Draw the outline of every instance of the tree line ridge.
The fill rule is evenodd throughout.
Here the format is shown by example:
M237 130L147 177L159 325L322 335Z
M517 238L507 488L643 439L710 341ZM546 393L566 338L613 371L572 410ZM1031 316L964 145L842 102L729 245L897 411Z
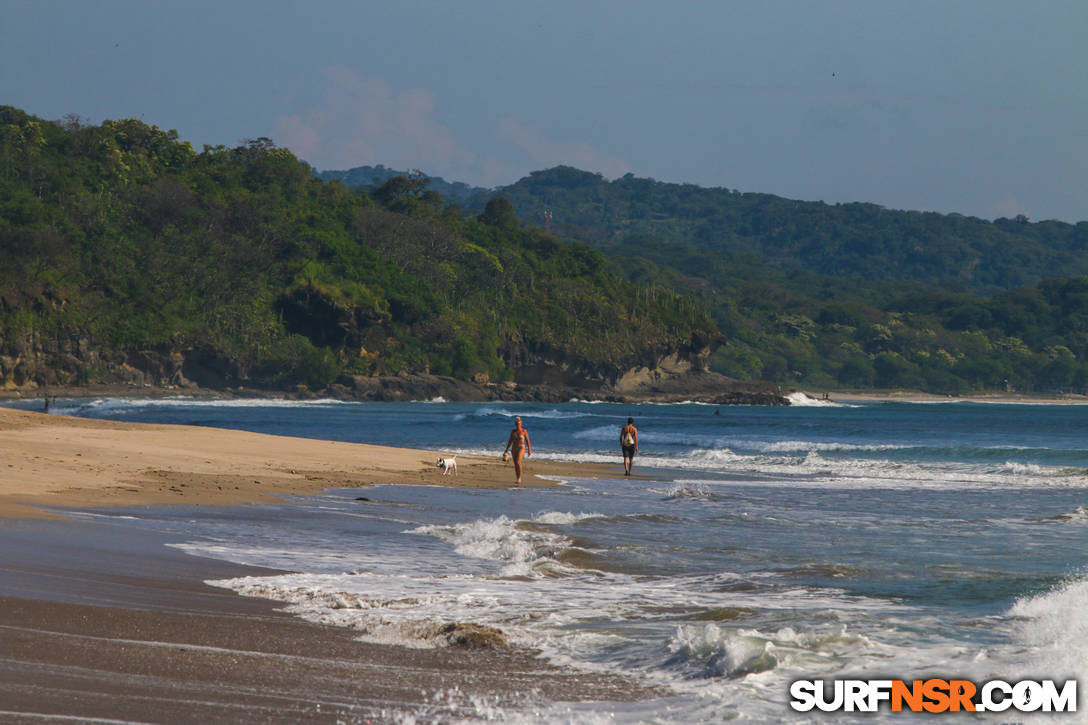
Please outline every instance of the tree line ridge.
M380 375L429 374L493 384L538 382L544 368L555 368L571 384L606 387L631 368L654 367L661 358L675 354L705 357L717 332L706 311L679 295L662 289L650 303L633 305L638 289L612 271L602 252L519 226L508 205L494 202L479 214L466 214L415 179L394 177L368 195L317 179L309 166L265 138L198 151L171 132L131 119L89 125L75 118L48 122L11 107L0 107L0 245L6 261L0 268L0 378L5 386L89 384L121 378L160 384L262 387L272 389L315 388Z
M375 167L319 174L268 138L195 150L175 133L129 119L90 125L76 118L48 122L6 105L0 113L0 383L10 388L32 385L81 385L120 379L161 384L282 389L356 386L380 376L440 376L502 388L539 384L608 391L633 370L660 371L664 360L682 359L694 373L714 372L737 380L820 389L881 387L959 393L985 389L1054 390L1088 386L1088 225L896 211L869 204L827 204L627 177L613 180L568 167L538 171L509 186L488 190ZM552 235L541 229L544 209L553 212ZM355 183L377 168L368 185Z

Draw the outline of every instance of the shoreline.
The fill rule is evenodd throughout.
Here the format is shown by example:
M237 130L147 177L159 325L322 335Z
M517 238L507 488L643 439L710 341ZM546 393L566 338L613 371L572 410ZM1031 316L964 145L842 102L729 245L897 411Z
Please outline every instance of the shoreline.
M545 663L532 651L511 647L454 646L420 649L355 641L353 630L307 622L283 610L281 603L243 596L204 583L209 580L280 572L191 555L167 546L172 536L143 530L109 518L89 522L65 516L65 509L127 508L180 504L200 517L202 509L249 502L275 502L275 497L381 484L443 485L484 488L512 488L513 468L496 458L459 455L460 476L443 476L434 463L440 452L285 437L220 429L93 420L0 408L0 719L9 723L59 720L210 723L387 722L402 717L455 719L475 716L479 705L518 712L559 702L630 701L660 697L663 693L619 676L566 669ZM620 477L622 466L536 461L528 463L526 485L554 486L537 475Z
M485 488L510 488L515 484L512 464L502 462L498 456L458 455L458 474L445 476L435 463L445 452L318 440L194 426L129 423L46 414L0 407L0 517L56 517L50 508L119 507L170 504L223 505L274 500L277 495L319 494L324 490L358 488L381 484L437 485ZM529 458L524 486L555 486L539 476L619 478L622 474L622 465L570 463Z
M207 580L276 572L183 553L167 546L172 535L149 532L107 516L89 521L65 517L65 509L126 508L180 504L179 517L224 514L219 507L248 502L274 502L276 497L386 484L444 485L504 489L513 486L512 468L495 457L458 455L460 476L443 476L434 464L441 452L297 438L191 426L131 423L53 415L0 407L0 721L13 722L71 719L143 722L387 722L409 715L423 721L473 717L479 705L518 714L564 702L621 702L662 698L668 694L623 677L551 666L526 649L449 647L420 649L355 641L351 630L306 622L282 610L282 603L246 597L204 584ZM534 476L621 478L621 465L529 461L527 485L555 486ZM906 401L908 394L886 394L866 401ZM949 402L949 398L930 396L910 402ZM1035 402L1024 398L991 402Z
M117 523L0 518L0 719L10 723L70 720L139 723L340 723L387 722L411 716L423 720L473 717L480 703L517 712L558 702L642 700L663 694L618 676L569 670L546 664L532 651L514 648L447 647L423 649L359 642L352 630L307 622L284 611L281 604L209 586L204 580L277 572L194 556L165 546L170 537Z
M666 376L659 380L644 380L617 388L602 384L585 387L546 383L476 382L425 373L411 373L373 377L349 376L321 388L313 389L301 384L292 389L272 389L240 385L236 387L206 388L193 385L180 386L113 382L73 386L29 385L0 389L0 400L44 400L50 398L86 398L91 397L152 398L189 397L210 399L335 400L350 402L492 402L563 403L575 400L587 400L628 404L680 402L690 400L719 404L760 405L785 405L785 398L769 383L740 381L714 373L702 371Z
M388 399L378 398L358 398L343 394L345 390L331 388L319 391L275 391L241 388L225 389L142 386L119 384L102 384L76 387L40 387L32 389L0 390L0 401L43 401L47 398L70 399L105 398L139 399L188 398L215 400L316 400L325 398L350 402L432 402L434 398L403 396ZM1088 395L1073 393L1045 393L983 392L960 395L926 393L918 391L887 390L871 391L810 391L803 389L781 390L780 397L801 393L815 400L823 400L825 393L832 402L974 402L1055 405L1088 404ZM615 396L607 395L587 398L604 402L634 404L693 401L721 405L752 405L767 404L737 398L738 402L727 401L721 390L711 393L701 390L684 393ZM542 396L535 390L522 396L512 394L499 398L452 398L447 402L494 402L563 403L580 397L574 393L588 394L584 391L563 390L573 397ZM436 392L430 389L419 393Z
M982 403L1049 405L1079 405L1088 404L1088 396L1077 394L983 393L956 396L904 391L887 391L885 392L829 392L827 399L833 402L898 402L921 403L962 403L967 402ZM798 391L815 400L822 400L824 393L803 391Z

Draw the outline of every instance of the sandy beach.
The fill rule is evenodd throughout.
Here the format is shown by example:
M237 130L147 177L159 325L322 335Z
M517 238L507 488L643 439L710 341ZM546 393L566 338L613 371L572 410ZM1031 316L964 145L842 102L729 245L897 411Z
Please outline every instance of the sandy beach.
M502 707L535 702L642 699L652 694L620 678L567 671L544 664L531 653L510 648L421 650L356 642L350 631L307 623L277 610L275 604L204 585L204 580L270 572L188 555L167 547L165 538L114 524L65 520L57 507L174 505L192 507L272 500L276 497L385 482L507 488L513 484L513 470L497 458L459 457L459 476L443 476L434 464L441 452L288 438L206 428L103 422L0 408L0 718L3 722L276 723L321 722L386 722L399 713L455 714L475 696ZM553 485L533 474L617 476L621 467L532 461L525 485Z
M893 402L938 403L965 402L1044 405L1067 405L1088 404L1088 396L1077 394L1056 394L982 393L962 396L942 395L910 391L883 391L879 392L832 392L827 394L827 399L836 402ZM824 399L824 393L801 391L812 399Z
M311 494L330 489L402 483L490 488L511 487L515 478L511 464L500 461L498 447L494 457L458 456L458 474L444 475L435 464L444 452L296 438L190 426L152 425L86 419L0 408L0 516L31 517L56 516L41 507L133 506L167 504L214 505L260 501L279 494ZM554 485L536 476L589 475L608 478L622 474L622 467L528 459L524 486Z

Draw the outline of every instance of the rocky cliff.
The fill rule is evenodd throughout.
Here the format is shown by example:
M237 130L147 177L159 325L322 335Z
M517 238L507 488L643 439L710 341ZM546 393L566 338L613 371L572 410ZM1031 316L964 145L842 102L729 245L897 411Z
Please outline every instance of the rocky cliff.
M617 365L595 366L555 350L534 351L524 346L509 357L516 372L515 381L495 383L481 377L473 381L422 373L378 376L344 375L327 387L312 389L302 385L274 388L253 381L238 361L204 348L175 349L170 347L121 351L104 349L92 339L77 335L51 335L35 332L0 341L0 387L9 394L32 395L71 393L107 386L115 392L171 391L303 397L328 397L365 401L397 401L441 399L455 401L521 400L559 403L573 399L624 401L662 401L699 400L724 404L780 405L789 403L772 385L737 381L705 370L705 347L694 351L664 352L655 359L643 360L625 369Z

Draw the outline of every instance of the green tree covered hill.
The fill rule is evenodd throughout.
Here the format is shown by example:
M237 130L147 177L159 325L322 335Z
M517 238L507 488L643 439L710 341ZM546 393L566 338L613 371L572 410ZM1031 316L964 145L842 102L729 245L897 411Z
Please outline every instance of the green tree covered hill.
M422 175L421 171L395 170L380 164L373 166L363 166L345 170L337 170L315 171L316 175L324 181L340 181L350 188L369 192L374 190L395 177L417 177ZM482 211L484 205L491 194L491 190L479 187L474 187L462 182L449 182L441 177L427 176L427 188L441 195L446 201L461 205L478 202L480 207L477 211Z
M741 379L760 378L820 388L908 388L949 394L984 389L1053 390L1088 387L1088 242L1088 223L1032 222L1024 218L989 221L956 215L890 210L871 204L828 204L627 177L613 181L566 166L534 173L496 192L511 200L526 224L541 225L545 209L552 211L552 231L576 236L609 254L617 270L641 285L660 285L691 297L710 309L726 341L711 360L712 369ZM481 192L473 203L478 207L489 195Z
M659 243L711 251L730 260L757 260L768 269L789 275L843 277L869 281L908 281L955 291L989 294L1035 283L1059 272L1067 276L1088 274L1088 222L1071 224L1055 221L1031 222L1022 217L990 221L953 214L893 210L867 203L833 204L790 200L772 195L660 182L630 175L609 182L600 175L562 166L532 174L495 192L509 199L524 218L540 224L546 209L553 213L552 231L628 254L651 253Z
M608 385L633 369L652 368L671 354L696 359L710 351L711 369L738 378L820 388L900 387L950 393L984 389L1045 390L1088 387L1088 224L973 219L951 215L891 211L869 204L828 205L627 177L612 182L568 167L538 172L498 192L474 190L464 210L448 204L422 175L380 174L360 194L339 180L321 181L307 165L265 139L196 151L174 134L130 119L91 126L74 119L52 123L2 106L0 123L0 383L77 383L122 377L219 385L322 386L342 376L426 371L466 378ZM564 241L540 231L544 208L553 211L553 231L582 241Z
M717 331L708 316L682 296L661 291L633 306L640 290L613 272L601 252L520 228L507 206L494 201L480 217L461 213L415 179L391 177L370 196L315 178L309 166L262 138L236 148L210 147L198 152L172 132L127 119L90 126L75 119L51 123L10 107L0 107L0 380L7 385L93 382L138 370L157 381L196 379L216 384L325 385L345 372L363 375L409 371L506 380L539 376L543 368L559 369L571 380L610 382L631 367L652 366L662 355L704 353Z

